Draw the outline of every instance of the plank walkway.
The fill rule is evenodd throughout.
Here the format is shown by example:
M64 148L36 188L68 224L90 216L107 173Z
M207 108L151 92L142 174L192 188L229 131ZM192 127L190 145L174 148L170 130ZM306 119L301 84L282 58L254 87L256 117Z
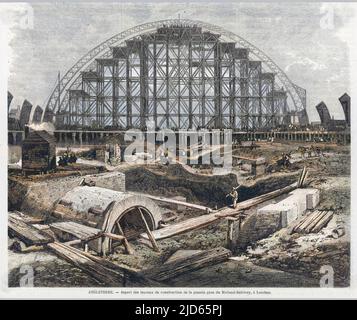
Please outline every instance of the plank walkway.
M204 215L186 220L182 222L176 223L163 228L152 231L152 234L156 240L164 239L196 229L202 228L214 223L221 219L226 217L238 215L241 211L249 208L276 197L285 193L287 193L297 188L297 183L294 183L284 188L279 189L245 201L239 203L235 209L228 207L222 209L209 214ZM143 233L139 236L145 239L148 239L147 235Z

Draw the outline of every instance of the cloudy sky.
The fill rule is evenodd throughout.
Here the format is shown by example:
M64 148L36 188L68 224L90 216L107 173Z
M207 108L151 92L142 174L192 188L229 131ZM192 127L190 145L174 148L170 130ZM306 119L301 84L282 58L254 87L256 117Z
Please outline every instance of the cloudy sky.
M44 106L56 80L58 70L63 74L83 55L96 45L114 35L138 24L152 21L178 17L209 22L236 33L261 49L277 63L287 74L292 81L306 89L308 97L308 112L311 119L316 121L317 117L314 106L321 101L325 101L335 118L342 118L342 110L337 99L345 92L350 92L350 51L353 35L351 31L355 24L356 4L287 3L241 3L231 2L215 3L211 2L159 3L73 3L63 2L55 4L38 3L34 4L0 4L0 24L9 28L9 39L10 51L8 89L15 97L12 106L19 104L26 98L34 104Z

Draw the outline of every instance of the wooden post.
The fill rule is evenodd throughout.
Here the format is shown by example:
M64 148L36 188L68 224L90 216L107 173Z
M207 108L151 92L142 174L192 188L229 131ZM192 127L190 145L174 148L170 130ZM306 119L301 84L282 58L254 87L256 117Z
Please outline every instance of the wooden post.
M158 252L160 251L157 244L155 239L148 225L142 212L140 208L138 208L143 222L149 239L151 242L154 250Z
M123 231L118 221L116 223L119 233L123 236L124 236L123 243L124 246L127 253L127 254L131 255L135 253L133 249L130 245L126 237L125 236Z
M226 217L226 219L228 222L227 239L227 246L232 252L234 248L233 234L234 230L234 222L235 222L240 219L233 217Z
M98 239L98 244L99 250L101 255L105 257L106 255L106 253L103 248L103 238L101 235Z

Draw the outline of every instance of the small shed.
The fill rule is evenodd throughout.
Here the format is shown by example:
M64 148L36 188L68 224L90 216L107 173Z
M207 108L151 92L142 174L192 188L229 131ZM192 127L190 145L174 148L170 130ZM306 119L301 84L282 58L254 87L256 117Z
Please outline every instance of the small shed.
M32 131L25 139L22 144L22 170L26 173L45 173L52 170L56 168L56 142L55 137L46 131L42 130L40 131Z

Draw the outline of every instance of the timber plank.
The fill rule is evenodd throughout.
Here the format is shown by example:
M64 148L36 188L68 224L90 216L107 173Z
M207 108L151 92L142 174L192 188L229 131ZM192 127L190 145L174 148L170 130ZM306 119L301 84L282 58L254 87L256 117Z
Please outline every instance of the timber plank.
M19 211L12 211L7 214L13 218L22 221L28 224L40 224L44 222L44 219L42 218L33 217L25 214Z
M301 224L296 228L296 232L302 233L310 224L324 214L323 213L322 211L314 211L314 212L307 216L305 218Z
M182 222L170 225L164 228L155 230L151 232L154 238L157 240L164 239L176 235L196 229L199 229L219 220L220 218L213 214L210 214L188 219ZM148 234L144 233L139 236L147 240L149 240Z
M59 222L53 223L49 225L52 229L61 231L62 232L70 234L79 239L84 240L88 240L93 239L101 235L102 234L102 230L87 226L71 221L66 221L64 222Z
M328 211L325 215L315 226L311 231L315 233L319 232L322 228L326 226L331 219L332 219L333 213L332 211Z
M317 210L312 213L306 217L295 227L294 228L294 232L301 233L319 232L325 225L329 222L333 215L333 212L324 210Z
M306 223L307 219L312 219L316 217L315 215L319 214L321 212L317 210L316 210L314 211L313 212L302 217L299 221L295 226L294 228L294 232L296 232L302 225Z
M283 188L275 190L265 194L246 200L238 203L235 209L227 207L215 213L218 216L223 217L234 216L240 213L238 212L250 208L261 203L269 200L279 196L283 194L288 193L297 188L297 183L293 183L293 184Z
M303 231L307 233L311 232L311 231L321 219L325 216L327 212L325 211L320 211L320 214L316 214L316 216L309 222L307 226L306 225Z
M207 212L211 212L213 211L211 208L200 205L195 204L183 201L176 200L168 198L150 195L151 194L147 194L132 192L129 193L131 194L138 195L142 195L153 200L157 201L171 204L175 204L184 206L195 209Z
M42 233L42 232L31 225L10 216L8 218L8 229L10 234L18 238L23 241L27 245L37 245L46 244L54 240L48 236Z

